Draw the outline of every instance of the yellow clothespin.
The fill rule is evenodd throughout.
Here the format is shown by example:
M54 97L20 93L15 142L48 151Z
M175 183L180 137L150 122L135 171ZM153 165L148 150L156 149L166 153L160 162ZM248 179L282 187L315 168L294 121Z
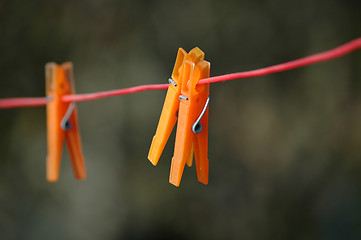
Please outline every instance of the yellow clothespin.
M209 93L209 84L197 85L200 79L209 77L210 71L210 63L204 60L204 53L198 48L194 48L187 54L184 50L180 48L177 57L170 83L157 129L156 133L153 139L148 158L154 165L156 165L178 117L178 123L176 137L174 156L172 160L171 170L169 182L176 186L179 186L185 164L191 167L194 151L196 164L198 181L208 185L208 159L207 155L208 149L208 115Z
M82 151L78 124L77 109L74 103L65 103L61 100L62 96L75 93L73 77L73 64L69 62L61 65L50 63L46 64L46 93L48 100L46 111L47 111L47 140L48 144L47 167L47 180L50 182L54 182L58 180L60 167L60 163L62 152L64 139L65 137L76 179L86 179L86 173L83 154Z

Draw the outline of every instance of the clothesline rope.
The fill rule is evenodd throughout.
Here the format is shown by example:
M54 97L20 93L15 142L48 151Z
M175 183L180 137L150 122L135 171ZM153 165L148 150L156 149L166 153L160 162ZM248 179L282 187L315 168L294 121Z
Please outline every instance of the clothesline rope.
M271 66L254 70L216 76L200 80L197 84L202 84L220 82L244 78L248 78L267 75L270 74L289 70L313 64L334 59L343 56L361 48L361 38L356 38L356 39L330 50L315 54L295 60ZM66 95L61 99L65 102L76 102L94 100L107 97L131 94L142 91L167 89L170 84L153 84L149 85L142 85L128 88L113 90L92 93L82 94ZM46 105L47 101L46 97L38 97L36 98L12 98L0 99L0 109L23 107L33 107Z

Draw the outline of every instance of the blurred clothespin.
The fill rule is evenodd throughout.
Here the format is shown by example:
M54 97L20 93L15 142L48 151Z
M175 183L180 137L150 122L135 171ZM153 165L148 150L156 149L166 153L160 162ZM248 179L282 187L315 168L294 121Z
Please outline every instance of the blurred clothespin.
M58 180L64 139L65 137L76 179L86 179L86 172L82 150L78 124L77 109L74 103L66 103L62 101L62 96L75 93L73 75L73 64L69 62L60 65L53 63L46 64L46 94L48 101L46 109L47 115L47 140L48 144L47 167L47 180L50 182L54 182Z
M156 165L175 124L178 117L174 155L172 161L169 182L175 186L179 186L185 165L191 166L194 152L196 165L198 181L208 185L208 172L209 164L207 155L208 149L208 115L209 93L209 84L197 85L198 81L204 78L208 78L210 73L210 63L204 60L204 53L198 48L194 48L187 54L184 50L180 48L176 60L166 97L158 125L157 130L152 142L148 157L152 164Z

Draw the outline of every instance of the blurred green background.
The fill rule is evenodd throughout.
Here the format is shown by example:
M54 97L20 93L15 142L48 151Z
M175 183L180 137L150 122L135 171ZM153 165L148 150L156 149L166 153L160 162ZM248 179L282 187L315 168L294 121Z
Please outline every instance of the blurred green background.
M88 175L87 181L75 181L65 147L59 182L50 184L45 179L46 137L45 107L0 110L0 239L361 239L361 52L357 51L339 59L269 76L212 84L209 126L210 183L207 187L197 182L195 167L185 169L180 189L167 183L175 136L173 132L157 167L153 167L147 159L148 150L157 125L166 91L152 91L79 103L79 120ZM206 60L211 61L211 76L263 67L295 59L335 47L361 35L361 2L356 0L254 1L95 1L26 1L0 1L0 98L45 96L44 65L50 61L73 61L77 93L84 93L128 87L144 84L166 83L171 73L178 48L182 47L188 51L198 45L206 54Z

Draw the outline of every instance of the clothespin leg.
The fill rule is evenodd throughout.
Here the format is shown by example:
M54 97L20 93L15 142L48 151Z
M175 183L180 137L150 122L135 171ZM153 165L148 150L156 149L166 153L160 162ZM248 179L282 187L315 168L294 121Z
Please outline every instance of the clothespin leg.
M179 111L185 112L185 115L179 116L177 129L176 136L176 141L175 145L174 156L172 159L170 174L169 182L175 186L179 186L182 176L185 165L190 153L192 145L192 138L191 125L187 119L187 114L190 110L189 107L181 102Z
M207 109L200 122L201 123L203 128L201 132L199 134L195 134L194 139L194 146L195 160L197 172L197 175L198 181L202 183L207 185L208 184L209 174L209 170L208 149L208 120L209 110Z
M169 86L164 104L159 122L157 128L155 136L153 138L149 153L148 158L153 165L157 165L157 164L167 142L177 120L177 113L179 106L179 90L173 86Z
M64 130L65 132L65 138L73 169L75 178L80 179L86 179L86 173L83 153L82 152L81 140L79 131L78 118L77 108L75 105L68 120L68 129ZM69 86L68 94L74 94L75 92L74 86L73 71L73 67L72 63L68 62L61 65L61 66L64 71L65 79ZM68 111L69 109L69 103L66 104Z
M86 171L85 167L84 158L82 151L81 141L79 131L78 122L77 111L76 107L75 107L71 116L69 119L70 129L65 131L65 136L68 149L70 156L71 161L74 172L75 178L80 179L85 179L86 177Z
M58 100L54 99L47 104L47 141L48 145L47 164L47 180L50 182L54 182L58 180L62 152L64 136L64 133L61 128L59 123L62 119L60 117L64 111L59 106Z
M47 169L46 173L48 182L54 182L58 180L62 151L63 142L64 138L64 133L60 126L61 118L65 114L66 110L63 105L61 101L61 93L58 92L57 89L60 84L61 80L64 76L63 73L57 64L53 63L48 63L45 68L46 76L46 93L48 98L48 102L46 107L47 119L47 142L48 148L47 161Z

